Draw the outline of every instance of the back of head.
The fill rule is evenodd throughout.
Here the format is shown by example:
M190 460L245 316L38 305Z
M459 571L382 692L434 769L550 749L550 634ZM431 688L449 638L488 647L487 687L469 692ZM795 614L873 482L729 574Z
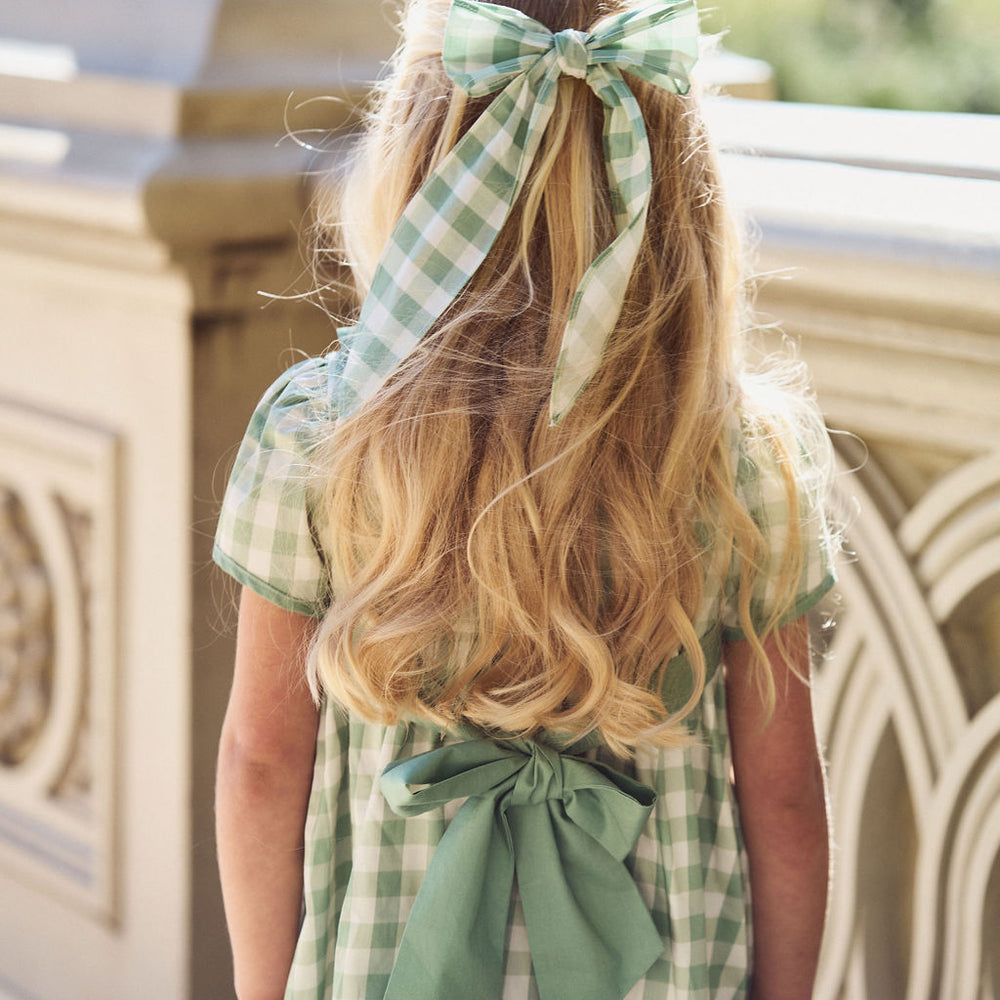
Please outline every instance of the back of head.
M323 463L328 550L335 598L316 645L314 676L331 694L362 714L385 721L416 716L447 726L459 718L491 730L530 735L546 729L581 733L597 728L618 751L646 739L667 744L679 736L656 691L660 670L681 645L690 651L695 678L689 708L699 698L704 672L692 623L702 598L704 558L697 525L711 525L727 560L730 539L753 530L732 500L730 460L720 445L721 430L738 392L736 332L741 287L735 240L696 100L627 76L648 130L652 161L652 193L644 237L618 321L596 374L566 418L553 428L547 417L552 374L575 290L588 266L617 235L603 146L604 107L583 80L563 76L554 111L523 189L487 258L449 309L375 397L331 432ZM406 205L492 98L468 98L448 78L440 59L449 0L410 0L403 12L403 41L376 99L337 212L360 299L366 294L383 247ZM507 4L554 30L589 30L600 18L634 4L572 0L515 0Z

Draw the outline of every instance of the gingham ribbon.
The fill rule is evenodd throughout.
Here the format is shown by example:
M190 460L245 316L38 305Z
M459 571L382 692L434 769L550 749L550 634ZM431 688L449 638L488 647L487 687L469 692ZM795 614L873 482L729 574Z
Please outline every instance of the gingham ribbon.
M618 317L643 236L652 182L648 137L639 106L622 75L622 70L678 94L686 94L698 50L698 17L694 0L659 2L602 19L590 34L567 29L553 34L545 26L511 8L469 0L453 0L441 55L448 75L472 98L502 92L442 161L404 211L383 252L355 327L339 330L340 346L346 351L339 413L347 415L372 396L441 316L483 262L522 187L555 105L558 78L564 74L583 79L605 105L604 147L618 237L591 263L575 294L556 367L550 404L553 425L565 415L593 376Z
M504 948L511 894L516 874L539 995L546 1000L620 1000L664 952L663 941L624 862L651 814L657 796L650 788L598 762L589 762L524 739L505 743L477 740L447 745L388 765L379 784L392 810L403 816L418 815L460 797L466 799L439 843L415 899L385 993L385 1000L439 1000L443 998L501 997L504 981Z

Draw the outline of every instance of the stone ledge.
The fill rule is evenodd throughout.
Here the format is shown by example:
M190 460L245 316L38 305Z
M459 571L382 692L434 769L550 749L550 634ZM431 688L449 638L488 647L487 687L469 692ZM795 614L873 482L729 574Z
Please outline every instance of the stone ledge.
M784 159L802 159L906 172L1000 179L1000 116L881 110L818 105L732 100L723 98L706 101L706 115L719 144L729 152L752 152L760 156Z
M59 224L76 237L89 232L103 240L110 234L120 240L152 237L174 246L295 239L308 205L308 173L321 156L323 170L329 169L345 152L348 136L330 140L322 153L298 145L293 139L249 138L165 140L64 132L65 151L57 163L36 163L28 159L0 161L0 242L11 231L21 240L32 226Z
M164 81L96 74L80 75L67 82L0 75L0 119L26 125L44 124L49 127L156 138L175 136L211 136L280 135L289 130L336 129L356 118L379 67L372 62L350 66L331 67L328 77L292 77L285 71L270 80L219 79L216 83L181 86Z

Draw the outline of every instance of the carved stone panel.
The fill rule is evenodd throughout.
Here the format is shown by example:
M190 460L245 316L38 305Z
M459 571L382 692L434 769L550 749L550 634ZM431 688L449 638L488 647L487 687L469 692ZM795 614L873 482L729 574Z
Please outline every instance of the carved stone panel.
M0 866L7 874L82 907L104 920L114 918L114 768L117 608L117 441L112 433L0 401Z

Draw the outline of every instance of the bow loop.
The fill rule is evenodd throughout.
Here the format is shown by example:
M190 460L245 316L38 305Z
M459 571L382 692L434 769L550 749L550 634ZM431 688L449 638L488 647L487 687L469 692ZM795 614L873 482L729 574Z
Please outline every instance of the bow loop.
M434 1000L442 996L501 995L507 918L516 873L539 992L545 1000L620 1000L663 952L663 942L623 862L648 818L656 797L652 790L611 769L528 741L498 742L477 740L454 744L388 765L380 783L390 807L403 816L425 811L454 798L467 797L436 848L404 931L384 1000ZM573 953L572 968L564 959Z

